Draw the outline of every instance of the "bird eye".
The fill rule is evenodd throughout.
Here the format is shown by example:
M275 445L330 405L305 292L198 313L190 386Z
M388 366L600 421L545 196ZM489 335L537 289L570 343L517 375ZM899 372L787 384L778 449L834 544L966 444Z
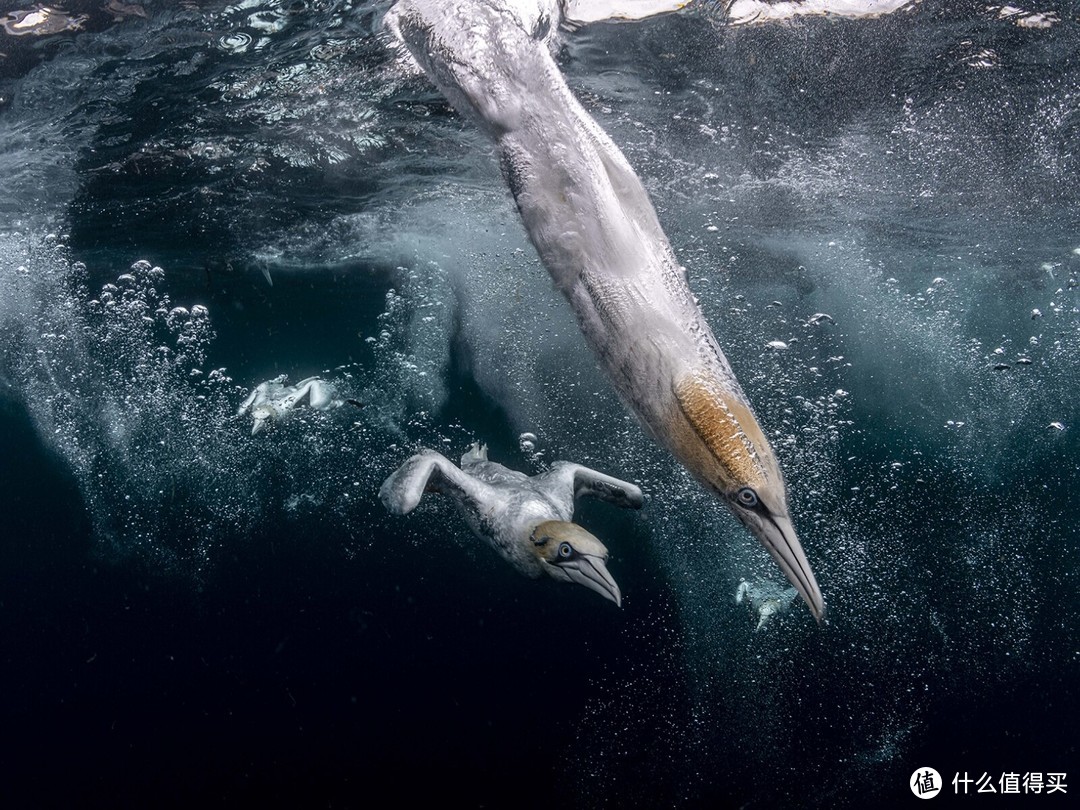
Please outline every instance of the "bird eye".
M757 494L751 487L744 487L737 492L736 497L738 504L746 508L751 508L756 507L759 501Z
M563 558L568 558L573 554L573 550L569 543L563 542L559 547L558 552L559 556Z

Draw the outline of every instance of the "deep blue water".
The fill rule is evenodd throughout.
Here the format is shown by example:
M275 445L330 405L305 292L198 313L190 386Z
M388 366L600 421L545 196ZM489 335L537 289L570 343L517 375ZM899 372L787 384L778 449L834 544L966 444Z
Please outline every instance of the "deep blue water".
M198 805L368 806L431 796L478 806L695 807L841 807L914 802L907 784L916 766L952 773L1076 772L1080 661L1077 589L1080 500L1080 287L1080 18L1075 4L1044 4L1056 21L1041 29L982 4L925 2L881 20L816 19L733 28L706 10L567 33L559 59L575 91L640 172L703 307L782 459L798 528L831 612L820 628L799 604L761 630L733 596L740 578L781 578L761 549L652 442L617 402L525 237L486 143L399 57L380 31L385 4L265 1L254 5L152 3L116 21L91 2L64 6L88 17L81 30L0 39L0 493L6 527L0 535L0 799L5 807ZM582 502L577 516L610 546L622 610L581 589L522 579L470 535L449 504L431 500L407 519L386 516L374 495L380 482L417 446L458 455L479 438L499 461L532 472L561 457L641 482L650 499L640 515ZM234 410L252 385L279 374L323 374L365 407L300 415L256 436ZM518 447L521 432L537 433L539 456Z

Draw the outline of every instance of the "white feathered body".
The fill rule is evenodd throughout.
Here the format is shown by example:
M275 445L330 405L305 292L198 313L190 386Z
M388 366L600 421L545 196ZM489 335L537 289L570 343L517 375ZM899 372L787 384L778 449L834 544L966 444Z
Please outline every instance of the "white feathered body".
M574 510L573 490L554 485L542 476L531 477L497 463L486 460L486 456L476 453L467 453L462 459L461 470L491 488L482 502L455 501L459 509L473 533L486 541L521 573L533 578L541 576L542 565L538 557L529 551L522 538L527 538L535 525L552 520L571 521Z
M736 420L753 412L700 310L642 184L624 156L570 92L551 54L550 43L559 21L557 3L538 0L471 0L467 2L401 0L391 12L390 26L455 107L476 122L495 143L500 162L530 238L556 284L572 306L583 334L622 397L653 435L711 489L727 474L715 457L773 485L782 480L770 454L762 464L756 443L769 447L751 415L754 436L744 435Z
M622 398L657 439L760 540L820 619L824 601L788 514L785 484L774 454L694 298L642 184L618 148L573 97L552 57L551 48L562 8L586 8L572 0L400 0L388 14L389 27L458 111L472 119L492 140L527 232L546 268L574 310L582 332ZM675 0L643 0L633 5L640 16L680 7ZM600 16L622 16L622 3L605 2Z

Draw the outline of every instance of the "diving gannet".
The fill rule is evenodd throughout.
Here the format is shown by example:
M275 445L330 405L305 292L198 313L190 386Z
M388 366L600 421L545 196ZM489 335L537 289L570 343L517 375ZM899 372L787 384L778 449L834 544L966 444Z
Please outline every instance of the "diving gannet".
M605 565L609 553L602 542L583 528L571 522L576 496L589 495L624 508L640 509L644 500L638 486L570 462L555 462L547 472L531 477L488 460L486 446L475 444L462 456L460 469L438 452L427 450L411 457L380 486L379 498L390 513L405 515L417 506L425 492L437 492L453 497L472 531L487 542L519 572L534 579L546 575L560 581L581 584L621 606L621 592Z
M286 384L287 375L282 375L259 384L238 408L237 415L243 415L249 412L254 416L252 435L257 433L266 426L269 421L283 419L294 409L306 403L313 409L323 411L334 409L348 403L359 406L358 401L341 399L332 384L326 382L317 377L309 377L293 385Z
M736 603L747 602L753 614L757 615L758 621L755 630L760 630L774 615L784 612L789 608L797 593L796 588L785 588L781 585L765 580L757 580L752 583L743 579L737 588L735 598Z
M622 153L571 93L551 54L551 44L564 12L592 6L612 11L608 16L626 18L673 10L685 4L668 0L616 0L595 5L564 0L399 0L386 14L386 24L452 104L492 139L505 177L530 238L548 272L573 309L583 333L621 397L656 440L664 446L759 539L820 621L825 610L822 595L789 516L784 481L775 456L742 390L700 310L642 184Z

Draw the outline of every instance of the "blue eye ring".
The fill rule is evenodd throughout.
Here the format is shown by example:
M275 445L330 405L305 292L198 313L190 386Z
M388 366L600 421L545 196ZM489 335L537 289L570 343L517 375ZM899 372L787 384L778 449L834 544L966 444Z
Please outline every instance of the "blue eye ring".
M750 487L743 487L737 491L735 498L736 502L741 506L745 508L751 509L757 506L759 502L758 494Z
M564 542L559 545L558 553L560 557L566 559L573 555L573 550L569 543Z

